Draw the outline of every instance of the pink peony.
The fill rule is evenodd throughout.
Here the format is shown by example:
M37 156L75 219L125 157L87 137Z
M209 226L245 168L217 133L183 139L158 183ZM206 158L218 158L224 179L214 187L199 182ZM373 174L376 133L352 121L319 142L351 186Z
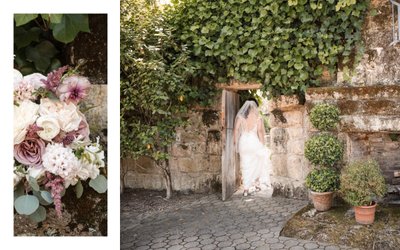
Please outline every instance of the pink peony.
M37 167L41 166L42 162L42 155L44 154L45 148L45 143L42 139L35 137L31 137L27 138L19 144L14 145L14 156L16 160L22 164L29 166Z
M90 84L89 80L85 77L74 75L65 78L62 83L57 89L56 93L60 100L69 103L71 102L75 104L79 103L79 101L83 99L87 96L89 88L90 88Z

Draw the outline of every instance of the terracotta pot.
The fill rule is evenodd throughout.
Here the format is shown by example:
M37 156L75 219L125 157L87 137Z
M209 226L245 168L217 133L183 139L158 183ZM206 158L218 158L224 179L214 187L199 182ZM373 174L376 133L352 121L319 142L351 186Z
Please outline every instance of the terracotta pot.
M311 191L312 198L314 206L317 211L325 211L329 210L332 206L333 196L333 192L322 192L322 193Z
M377 203L373 202L373 205L369 206L355 206L354 208L355 214L355 218L357 223L369 225L367 224L373 224L375 216L375 214Z

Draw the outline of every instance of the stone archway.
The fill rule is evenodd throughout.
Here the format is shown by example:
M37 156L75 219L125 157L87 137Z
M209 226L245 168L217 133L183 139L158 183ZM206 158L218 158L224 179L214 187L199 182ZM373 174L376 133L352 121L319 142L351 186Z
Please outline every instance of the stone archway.
M240 104L238 91L243 90L247 90L260 89L261 84L253 83L244 83L234 82L230 85L224 84L218 84L217 87L223 89L221 104L221 113L222 135L222 143L223 147L221 160L222 190L222 200L224 201L230 198L236 190L240 183L239 168L238 156L234 149L233 142L233 134L234 120Z

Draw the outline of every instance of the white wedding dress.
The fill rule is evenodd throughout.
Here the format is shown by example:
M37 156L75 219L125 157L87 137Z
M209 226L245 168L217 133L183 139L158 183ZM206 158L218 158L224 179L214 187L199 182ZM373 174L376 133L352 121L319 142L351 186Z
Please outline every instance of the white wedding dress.
M257 124L250 131L243 130L240 136L238 143L238 149L240 156L240 163L242 174L243 181L243 185L245 190L249 190L258 180L260 182L256 185L265 185L266 187L270 187L270 170L269 172L270 165L269 154L268 150L261 142L258 137L257 130Z

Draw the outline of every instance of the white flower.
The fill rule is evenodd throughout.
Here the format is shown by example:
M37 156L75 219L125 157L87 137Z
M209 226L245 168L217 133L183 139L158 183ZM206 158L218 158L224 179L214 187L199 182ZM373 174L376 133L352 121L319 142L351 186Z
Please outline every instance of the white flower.
M70 185L74 185L78 182L77 174L80 170L81 167L79 161L73 152L71 148L67 148L60 144L48 144L46 148L46 153L42 156L43 162L43 167L48 171L63 178L65 182L63 183L66 188Z
M47 77L39 73L35 73L28 75L23 78L23 81L33 86L35 90L36 89L39 89L41 87L45 87L45 84L40 80L46 80L47 78Z
M14 69L14 89L18 87L22 81L23 80L23 76L18 70Z
M25 138L27 132L27 128L35 122L38 117L38 115L39 105L36 104L29 100L24 100L17 106L14 105L14 144L18 144L22 142Z
M28 171L28 176L30 176L36 179L38 179L45 175L45 168L44 170L43 166L39 166L41 167L29 167L27 171Z
M99 137L97 137L97 142L87 146L85 148L84 154L86 155L89 160L89 162L99 166L100 167L104 167L105 165L104 160L105 156L104 155L104 151L102 150L101 149L99 142Z
M82 120L82 119L75 104L72 103L68 104L64 103L64 105L63 109L59 112L59 116L58 118L60 122L62 130L66 132L70 132L78 129L79 125Z
M52 100L45 98L41 99L39 113L43 116L48 115L52 115L56 116L60 126L61 130L66 131L64 132L69 132L77 130L82 119L77 108L77 106L72 103L68 104L61 102L57 100Z
M63 108L63 104L62 103L58 101L54 101L47 98L42 98L40 101L39 113L41 116L50 115L55 115Z
M47 116L42 116L38 118L36 122L37 126L41 127L44 130L39 131L38 134L41 138L47 141L51 141L54 137L58 135L60 131L60 126L57 117L53 115L45 115Z
M80 170L77 174L81 180L87 180L88 178L95 179L100 173L98 166L98 165L93 164L89 163L86 161L80 161L81 165L81 169Z

